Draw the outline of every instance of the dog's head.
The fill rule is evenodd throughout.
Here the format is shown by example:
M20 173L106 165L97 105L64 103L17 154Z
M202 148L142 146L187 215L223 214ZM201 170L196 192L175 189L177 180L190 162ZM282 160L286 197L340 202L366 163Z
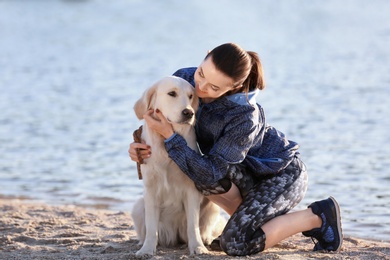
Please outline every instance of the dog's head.
M180 77L170 76L161 79L145 91L140 99L134 104L134 111L139 119L143 119L143 115L150 109L159 109L171 124L194 124L195 120L195 114L198 107L198 99L195 95L194 89L190 83Z

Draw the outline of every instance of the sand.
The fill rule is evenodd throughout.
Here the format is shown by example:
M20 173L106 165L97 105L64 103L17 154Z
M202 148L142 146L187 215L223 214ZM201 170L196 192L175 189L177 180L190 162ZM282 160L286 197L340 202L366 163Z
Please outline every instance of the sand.
M21 200L0 199L0 259L118 259L135 259L135 253L139 248L132 222L129 212L88 209L74 206L55 206ZM298 234L282 242L273 248L261 253L246 257L230 257L222 252L212 251L206 255L189 256L185 245L174 248L166 248L158 247L157 255L148 259L368 259L390 259L390 242L368 240L351 237L345 237L342 249L339 253L312 252L313 244L310 239Z

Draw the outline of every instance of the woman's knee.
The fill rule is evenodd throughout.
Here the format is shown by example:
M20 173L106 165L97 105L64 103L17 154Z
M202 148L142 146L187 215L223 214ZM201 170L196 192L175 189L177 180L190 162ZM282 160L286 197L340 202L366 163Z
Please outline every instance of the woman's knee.
M244 230L240 229L235 230L233 229L227 230L225 229L220 238L220 245L222 250L227 254L233 256L241 256L250 255L264 251L266 238L264 231L260 228L249 231L248 229Z

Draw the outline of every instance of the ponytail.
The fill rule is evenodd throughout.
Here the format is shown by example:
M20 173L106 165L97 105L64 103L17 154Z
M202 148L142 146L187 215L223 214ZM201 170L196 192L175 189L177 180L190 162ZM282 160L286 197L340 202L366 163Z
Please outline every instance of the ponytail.
M250 51L247 52L251 59L251 69L249 74L243 84L243 87L245 91L252 91L256 89L263 90L265 87L265 85L263 69L262 65L257 53Z

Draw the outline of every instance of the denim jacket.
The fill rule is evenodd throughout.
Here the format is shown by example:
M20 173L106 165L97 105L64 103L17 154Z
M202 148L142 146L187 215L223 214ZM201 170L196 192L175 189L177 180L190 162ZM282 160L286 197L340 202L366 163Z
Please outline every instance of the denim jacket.
M288 166L297 152L298 144L285 138L283 133L266 124L264 112L261 106L257 104L255 98L260 90L256 90L248 93L239 93L219 98L210 103L200 103L196 116L196 128L197 141L202 154L197 153L187 146L186 142L182 136L175 134L165 141L165 146L170 158L177 163L181 170L197 184L212 185L225 177L230 166L236 164L243 164L256 178L268 174L276 174ZM186 80L195 87L194 76L196 68L183 68L172 74Z

